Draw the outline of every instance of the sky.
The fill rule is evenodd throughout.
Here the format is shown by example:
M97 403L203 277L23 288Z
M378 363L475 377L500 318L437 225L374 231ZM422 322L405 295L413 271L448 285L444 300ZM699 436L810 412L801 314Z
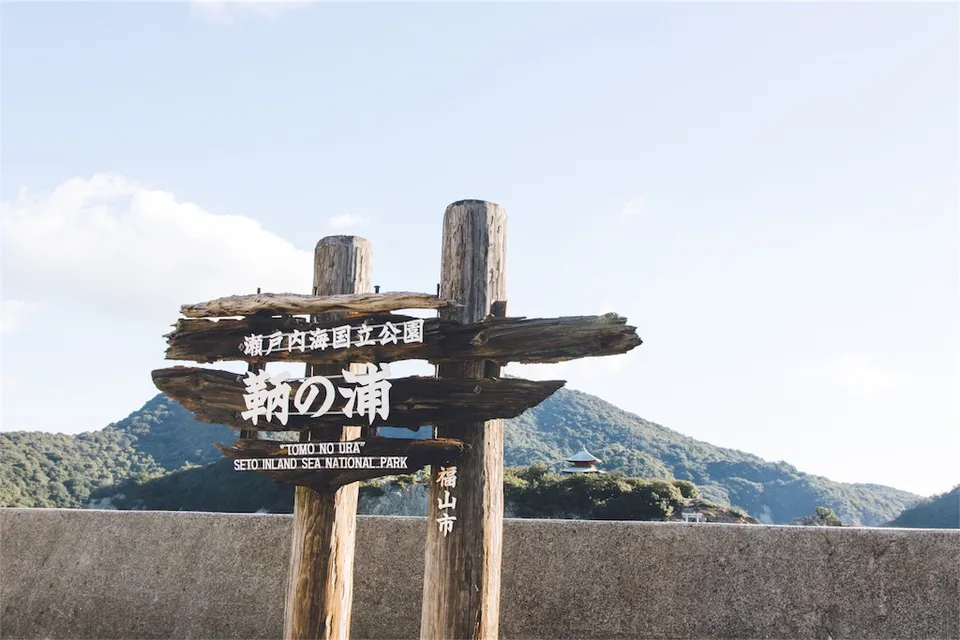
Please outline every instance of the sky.
M183 304L256 290L309 292L313 246L325 235L356 234L372 241L374 283L388 290L434 292L439 278L442 215L447 204L468 197L496 202L507 209L507 288L510 314L531 317L621 313L636 327L645 344L623 356L508 368L508 374L556 379L684 434L840 481L880 483L929 496L960 484L958 395L958 145L958 7L954 4L673 4L131 3L5 3L2 7L2 178L0 218L2 258L2 429L83 432L120 420L156 394L149 371L178 363L163 360L166 334ZM424 362L394 366L397 375L432 371Z

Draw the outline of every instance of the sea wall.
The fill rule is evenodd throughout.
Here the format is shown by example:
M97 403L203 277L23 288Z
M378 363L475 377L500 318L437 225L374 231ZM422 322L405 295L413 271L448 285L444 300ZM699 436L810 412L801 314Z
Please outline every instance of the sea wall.
M960 531L537 520L505 521L500 629L502 638L960 638ZM0 509L0 638L276 638L280 636L291 527L290 516L37 509ZM365 516L358 521L352 638L417 638L420 618L425 520L420 518Z

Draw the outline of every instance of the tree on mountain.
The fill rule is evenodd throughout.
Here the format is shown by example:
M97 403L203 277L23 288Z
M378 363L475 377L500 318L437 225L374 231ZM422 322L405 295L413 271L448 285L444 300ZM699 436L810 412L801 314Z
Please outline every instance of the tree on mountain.
M822 526L843 526L840 520L832 509L827 507L817 506L814 511L816 517Z
M698 488L694 483L687 480L681 480L675 479L671 481L672 485L678 488L683 498L690 499L696 499L700 497L700 493Z
M816 506L813 515L793 519L791 524L802 526L842 526L841 520L831 508L820 506Z

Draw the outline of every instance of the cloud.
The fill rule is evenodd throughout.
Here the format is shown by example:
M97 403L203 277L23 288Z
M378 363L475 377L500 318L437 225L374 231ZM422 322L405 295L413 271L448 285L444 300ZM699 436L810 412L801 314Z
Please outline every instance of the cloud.
M312 4L312 0L277 1L251 0L190 0L189 4L192 15L205 22L221 25L231 25L243 17L264 18L270 20L276 20L282 14L299 9L303 9Z
M359 226L360 226L366 222L362 217L354 215L347 215L345 214L332 217L329 221L329 225L332 229L339 230L343 230Z
M835 386L859 393L870 395L897 388L904 380L903 376L895 371L878 366L872 357L860 355L846 354L814 366L801 369L799 373L805 377L824 380Z
M71 300L106 313L175 319L180 304L235 294L252 293L260 286L265 292L309 292L312 278L312 252L302 250L262 228L258 222L245 216L211 213L192 203L178 201L172 193L142 186L119 175L99 174L89 179L75 178L64 182L49 193L34 194L22 189L15 201L0 203L0 231L3 238L5 286L18 291L32 291L35 300L49 299L46 308ZM14 318L21 307L13 306Z
M0 334L9 334L19 330L25 323L29 316L39 310L39 305L21 300L5 300L0 303Z
M623 205L620 213L621 217L628 218L632 218L639 217L646 209L646 204L644 199L640 197L635 197Z

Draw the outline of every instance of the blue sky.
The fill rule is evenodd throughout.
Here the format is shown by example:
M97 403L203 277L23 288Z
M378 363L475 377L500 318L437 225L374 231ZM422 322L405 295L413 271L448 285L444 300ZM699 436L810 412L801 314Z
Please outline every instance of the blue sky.
M28 4L2 7L2 430L94 430L125 416L155 394L148 371L164 365L162 335L176 318L179 304L236 293L308 289L312 246L324 235L353 232L373 241L375 282L387 290L434 290L438 277L442 212L455 199L480 198L500 203L509 212L507 284L511 315L548 316L620 312L636 325L645 344L627 356L509 370L522 376L558 379L689 436L778 460L835 480L883 483L928 495L959 483L958 458L958 13L951 4L304 4L293 6L168 3ZM414 364L397 372L430 372Z

